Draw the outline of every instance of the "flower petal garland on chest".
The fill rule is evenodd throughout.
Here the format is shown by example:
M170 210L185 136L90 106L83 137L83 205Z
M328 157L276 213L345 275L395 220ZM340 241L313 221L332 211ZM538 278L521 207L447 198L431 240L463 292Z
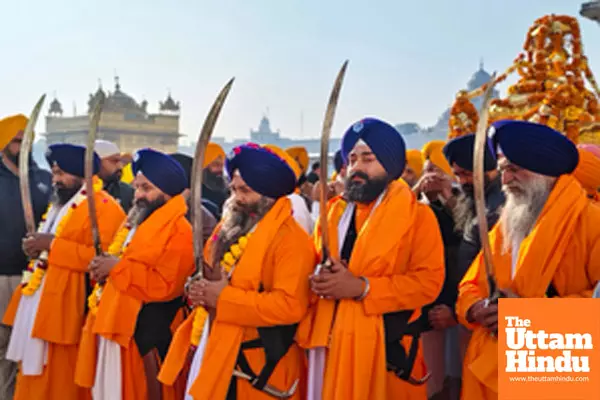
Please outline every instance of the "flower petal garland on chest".
M32 296L40 287L44 276L48 267L48 260L49 252L44 250L37 259L31 260L23 274L22 285L22 294L26 296ZM86 189L79 191L75 196L64 216L57 222L57 226L54 233L54 237L61 237L64 231L75 211L87 197ZM37 231L40 233L45 226L49 211L53 208L52 202L45 213L42 217ZM103 183L100 179L95 179L93 186L94 193L103 189Z
M138 225L142 213L141 209L134 207L128 216L125 222L117 232L113 240L108 249L108 255L116 257L120 259L125 251L130 241L128 243L127 240L131 231L134 227ZM97 313L104 285L105 284L97 281L92 292L88 297L87 302L90 313L95 316Z
M220 262L220 265L229 277L233 269L242 256L247 246L248 241L252 234L252 231L247 234L239 238L239 240L234 244L230 246L229 250L225 253ZM205 323L208 317L208 312L204 307L198 306L194 317L190 342L194 348L199 345L202 335ZM216 235L211 239L216 242Z

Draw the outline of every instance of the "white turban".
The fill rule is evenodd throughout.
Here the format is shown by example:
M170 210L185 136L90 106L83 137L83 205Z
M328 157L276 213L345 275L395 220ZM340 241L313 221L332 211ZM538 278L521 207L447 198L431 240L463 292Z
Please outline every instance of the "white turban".
M98 156L102 159L115 155L120 155L120 150L118 146L114 143L109 141L101 140L96 140L94 149Z

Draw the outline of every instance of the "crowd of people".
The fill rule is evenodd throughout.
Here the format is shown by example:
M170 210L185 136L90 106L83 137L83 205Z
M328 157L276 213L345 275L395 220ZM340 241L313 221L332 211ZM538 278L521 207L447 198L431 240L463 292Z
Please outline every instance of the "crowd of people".
M27 232L20 190L20 150L27 117L16 115L0 120L0 317L0 399L123 400L161 399L214 400L291 398L317 400L451 399L482 400L498 398L497 349L498 305L490 296L475 205L473 132L448 141L432 141L420 149L408 149L399 131L377 118L365 118L348 127L334 156L334 175L323 181L319 163L310 165L307 150L249 143L235 148L227 155L215 142L208 145L202 167L202 232L193 232L190 194L193 159L185 154L165 154L152 149L140 149L128 160L115 143L99 140L95 143L93 188L85 184L85 147L66 143L50 144L45 157L52 171L43 170L29 157L28 177L37 232ZM484 155L486 215L496 283L502 297L590 297L600 277L600 146L576 145L560 132L533 122L506 120L492 123ZM88 205L94 198L102 253L95 250ZM193 250L196 236L203 242L203 256L199 266ZM323 185L328 195L326 205L318 202ZM319 222L321 207L327 207L324 225Z

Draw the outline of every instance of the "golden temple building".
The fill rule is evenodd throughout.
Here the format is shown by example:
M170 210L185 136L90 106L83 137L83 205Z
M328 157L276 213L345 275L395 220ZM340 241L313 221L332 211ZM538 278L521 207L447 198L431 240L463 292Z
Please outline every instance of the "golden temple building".
M123 153L132 153L138 149L147 147L168 153L177 153L180 134L179 129L180 106L179 102L175 102L169 93L165 101L159 103L159 112L154 114L147 111L148 102L145 100L139 103L121 90L119 78L115 76L115 84L114 91L105 93L106 98L99 124L97 137L117 144ZM87 114L82 115L64 116L61 103L55 98L50 105L49 111L46 117L46 135L47 144L66 142L74 144L85 145L89 129L90 117L94 106L103 89L100 85L96 92L89 95Z

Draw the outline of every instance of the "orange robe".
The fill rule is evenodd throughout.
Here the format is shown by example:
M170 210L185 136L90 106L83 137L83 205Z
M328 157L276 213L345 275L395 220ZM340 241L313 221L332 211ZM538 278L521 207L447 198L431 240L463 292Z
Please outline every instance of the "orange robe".
M410 189L402 180L391 183L377 208L357 204L356 217L356 227L358 234L349 263L349 269L354 275L369 278L371 292L361 301L346 299L340 300L336 309L334 300L321 299L314 296L310 312L299 328L298 339L304 348L328 347L323 382L323 400L349 400L426 399L425 385L418 387L410 385L386 370L383 314L403 310L416 310L411 320L418 318L421 307L434 301L441 289L444 281L444 267L443 244L436 219L430 208L419 203ZM347 204L340 197L330 204L328 215L329 247L332 255L338 255L342 244L338 242L338 224ZM420 379L425 373L424 363L419 353L412 375ZM320 237L317 233L315 240L320 249ZM405 348L411 339L403 341Z
M221 293L218 300L215 320L212 325L200 372L189 392L195 400L225 399L241 343L258 338L257 327L262 327L293 324L299 322L305 314L308 307L309 297L308 277L314 267L316 259L313 246L308 235L294 220L289 199L281 197L257 225L234 271L229 284ZM277 365L268 383L282 390L288 390L296 379L300 380L299 388L291 399L305 399L305 356L303 351L294 343ZM159 378L163 382L171 385L180 373L190 348L190 337L194 312L176 333ZM237 379L237 398L241 400L272 400L270 396L253 388L246 380ZM263 348L243 351L253 371L257 374L263 368L265 358ZM209 259L210 248L206 249L204 258ZM264 285L264 292L258 293L260 283Z
M54 238L49 254L44 286L31 336L48 342L48 359L42 374L38 376L25 376L19 373L14 399L19 400L55 400L85 399L89 397L89 391L76 386L74 380L76 359L83 325L86 299L85 274L91 259L95 256L87 203L85 199L74 212L61 234ZM100 238L103 250L106 251L114 235L125 217L122 207L107 193L99 190L95 195ZM17 287L3 321L6 325L12 325L21 294L21 287Z
M122 400L143 400L147 398L147 386L143 361L133 337L139 312L144 303L169 301L183 295L186 280L194 271L193 239L191 226L185 217L187 210L186 202L182 196L175 196L152 214L138 227L120 260L111 271L100 300L96 316L88 315L77 362L76 383L82 387L91 388L94 384L97 360L96 354L97 335L121 345ZM172 389L164 389L163 399L176 398Z
M590 297L595 283L600 280L600 208L589 202L581 188L572 176L562 176L556 183L532 232L520 245L514 278L512 276L512 253L502 254L503 240L500 223L490 231L490 241L497 284L500 289L508 288L521 297L534 298L544 297L551 282L561 297ZM462 399L467 400L479 400L496 399L498 395L498 356L497 339L489 335L485 329L477 324L467 322L466 315L471 306L489 295L483 255L480 253L465 275L459 287L459 294L456 310L461 323L474 331L464 361Z

